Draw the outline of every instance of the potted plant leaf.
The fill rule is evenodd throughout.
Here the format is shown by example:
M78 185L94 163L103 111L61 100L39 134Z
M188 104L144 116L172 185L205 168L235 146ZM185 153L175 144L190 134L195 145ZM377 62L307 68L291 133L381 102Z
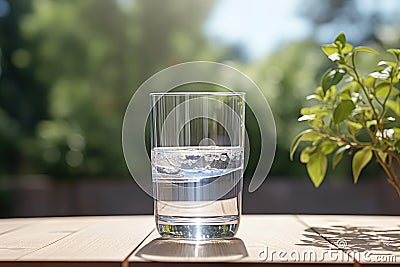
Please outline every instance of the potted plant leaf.
M326 174L328 166L328 158L330 158L334 169L346 153L352 155L352 169L354 184L358 181L360 174L367 164L373 160L379 164L387 175L387 179L400 196L400 88L399 80L400 74L400 49L388 49L387 52L392 55L391 60L382 60L367 75L362 75L357 60L360 53L379 54L374 50L367 47L354 47L347 42L344 34L340 33L332 44L321 46L322 52L336 65L326 71L321 80L320 86L307 99L315 102L314 106L302 108L299 121L307 121L308 129L298 134L294 139L290 149L290 156L292 160L295 152L301 143L303 143L300 155L300 162L306 164L307 172L313 183L317 187L321 184Z

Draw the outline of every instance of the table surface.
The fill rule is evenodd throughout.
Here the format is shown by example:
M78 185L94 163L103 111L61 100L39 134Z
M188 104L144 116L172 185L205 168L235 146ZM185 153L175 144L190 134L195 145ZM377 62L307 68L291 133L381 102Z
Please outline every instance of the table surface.
M154 228L155 223L153 216L119 216L4 219L0 220L0 267L5 266L132 266L180 265L185 266L189 263L194 266L211 263L215 266L237 263L247 264L294 265L336 265L356 266L384 264L392 266L400 263L400 216L355 216L333 215L243 215L237 237L225 240L201 241L190 241L161 239Z

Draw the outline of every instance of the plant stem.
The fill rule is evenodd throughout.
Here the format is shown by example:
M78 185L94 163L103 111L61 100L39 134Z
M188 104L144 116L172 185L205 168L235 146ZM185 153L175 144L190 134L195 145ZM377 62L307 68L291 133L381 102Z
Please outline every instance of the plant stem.
M357 71L355 61L355 55L354 53L351 57L352 62L352 66L349 67L353 70L353 71L356 77L357 82L361 87L371 108L375 118L376 118L377 124L377 129L380 129L380 124L379 117L371 100L369 94L366 89L364 83L362 82L360 77ZM373 141L373 143L376 143L376 139L375 132L371 137Z
M389 91L384 100L382 108L382 112L380 120L381 119L383 119L386 111L386 104L390 96L394 86L393 81L394 81L394 77L396 77L396 74L392 74L390 78L390 84ZM393 71L395 72L399 67L399 62L396 58L396 63L395 67Z
M396 154L395 152L389 152L389 153L391 156L393 158L397 161L399 166L400 166L400 154Z
M399 197L400 197L400 185L398 179L396 175L385 162L384 160L380 158L379 154L375 151L374 153L376 158L378 162L384 170L388 177L388 181L395 189Z

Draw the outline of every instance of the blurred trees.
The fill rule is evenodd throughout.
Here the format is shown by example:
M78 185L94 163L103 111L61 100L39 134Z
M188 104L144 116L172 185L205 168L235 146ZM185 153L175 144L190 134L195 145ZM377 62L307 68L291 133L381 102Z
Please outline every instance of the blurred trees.
M256 81L267 97L273 111L277 126L278 147L271 173L273 175L282 175L305 176L305 167L291 163L288 158L288 151L293 137L303 129L304 125L297 122L301 106L311 105L310 101L305 101L305 96L310 94L318 86L323 73L333 64L327 60L320 49L318 42L331 42L340 31L345 31L353 43L357 45L371 45L384 54L386 49L392 47L400 47L400 17L394 14L400 9L400 2L390 1L384 1L385 7L376 8L376 2L369 1L335 0L320 1L316 0L304 0L299 9L300 14L312 24L312 37L308 40L290 43L282 47L273 54L257 62L247 66L245 72ZM366 67L374 67L377 62L373 56L367 55L360 55L358 62L365 71L371 71ZM349 161L344 161L337 169L335 175L342 174L351 176ZM370 166L369 171L374 172L378 170L378 166Z
M1 107L5 109L0 115L3 127L9 130L14 121L22 124L21 132L28 135L35 146L31 148L14 146L7 150L1 150L2 156L6 158L13 154L24 159L17 166L14 161L7 164L16 168L27 168L25 172L44 172L55 176L86 175L118 176L127 174L121 151L121 128L123 115L130 97L134 91L147 77L166 66L199 58L214 60L223 54L211 51L207 40L202 33L202 25L214 1L171 1L166 5L161 6L159 1L120 1L100 0L74 1L62 0L24 1L10 1L11 13L7 18L2 18L1 32L2 36L1 47L4 55L19 57L22 63L14 62L9 57L1 65L7 68L1 78ZM9 133L16 141L21 139L13 133ZM7 169L7 173L18 173L18 170ZM0 144L10 145L4 137ZM30 149L29 155L24 153Z
M83 1L59 0L8 0L0 0L0 15L2 4L9 3L9 13L0 18L1 75L0 80L0 174L46 173L55 177L104 176L118 177L127 174L121 148L121 127L124 111L133 92L149 76L170 65L192 60L231 61L227 63L248 74L264 92L270 104L276 120L278 135L278 148L272 171L274 175L305 174L303 165L290 163L288 156L288 150L291 140L301 127L296 121L305 96L314 90L328 64L314 39L296 42L283 46L272 55L254 62L245 62L239 46L218 46L208 40L203 32L203 24L214 4L214 0L200 1L192 0L186 1L170 0L167 5L158 0L87 0ZM399 16L385 16L373 10L359 12L360 1L333 0L323 1L305 1L301 11L314 27L314 33L330 40L345 27L348 36L358 42L375 41L395 47L399 44ZM250 119L248 127L252 130L256 121ZM250 133L256 141L258 133ZM257 149L257 142L252 142L253 147Z
M244 70L257 84L261 88L267 99L271 107L277 127L277 149L273 165L271 171L271 175L296 175L301 177L306 175L301 164L294 164L289 160L288 153L293 136L302 129L302 125L297 122L300 107L302 106L305 96L312 92L313 88L317 87L317 83L323 70L323 66L327 63L320 52L318 44L310 39L305 41L295 42L287 45L272 55L256 63L247 66Z
M329 42L333 39L335 35L341 31L345 31L349 37L350 41L357 45L371 43L378 44L384 46L395 47L399 45L400 37L400 18L397 13L400 9L400 1L383 0L378 2L371 0L328 0L324 1L314 0L303 0L299 13L310 22L313 28L313 35L325 42Z
M26 44L18 27L20 19L23 16L30 13L31 9L30 1L13 1L9 3L4 0L2 0L0 6L2 17L0 17L0 47L1 51L0 58L1 67L0 90L0 174L9 173L20 173L29 170L28 164L25 159L32 157L32 150L35 150L35 143L32 139L35 133L37 123L46 117L46 108L47 102L45 89L35 78L32 74L33 73L36 59L34 54L31 50L35 47L35 43Z

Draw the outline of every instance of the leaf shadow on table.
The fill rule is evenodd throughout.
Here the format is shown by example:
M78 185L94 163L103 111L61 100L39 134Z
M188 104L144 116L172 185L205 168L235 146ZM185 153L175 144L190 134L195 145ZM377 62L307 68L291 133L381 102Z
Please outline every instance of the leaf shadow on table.
M140 249L135 255L144 259L152 261L199 261L197 262L206 261L234 261L242 258L248 256L248 252L244 243L240 238L233 238L221 240L209 240L205 241L187 240L177 240L161 238L156 238Z
M335 248L344 250L361 251L387 251L396 252L400 251L400 228L382 229L370 226L357 226L345 225L347 226L337 225L338 226L322 227L313 227L306 229L301 240L300 246L313 246L330 249Z

